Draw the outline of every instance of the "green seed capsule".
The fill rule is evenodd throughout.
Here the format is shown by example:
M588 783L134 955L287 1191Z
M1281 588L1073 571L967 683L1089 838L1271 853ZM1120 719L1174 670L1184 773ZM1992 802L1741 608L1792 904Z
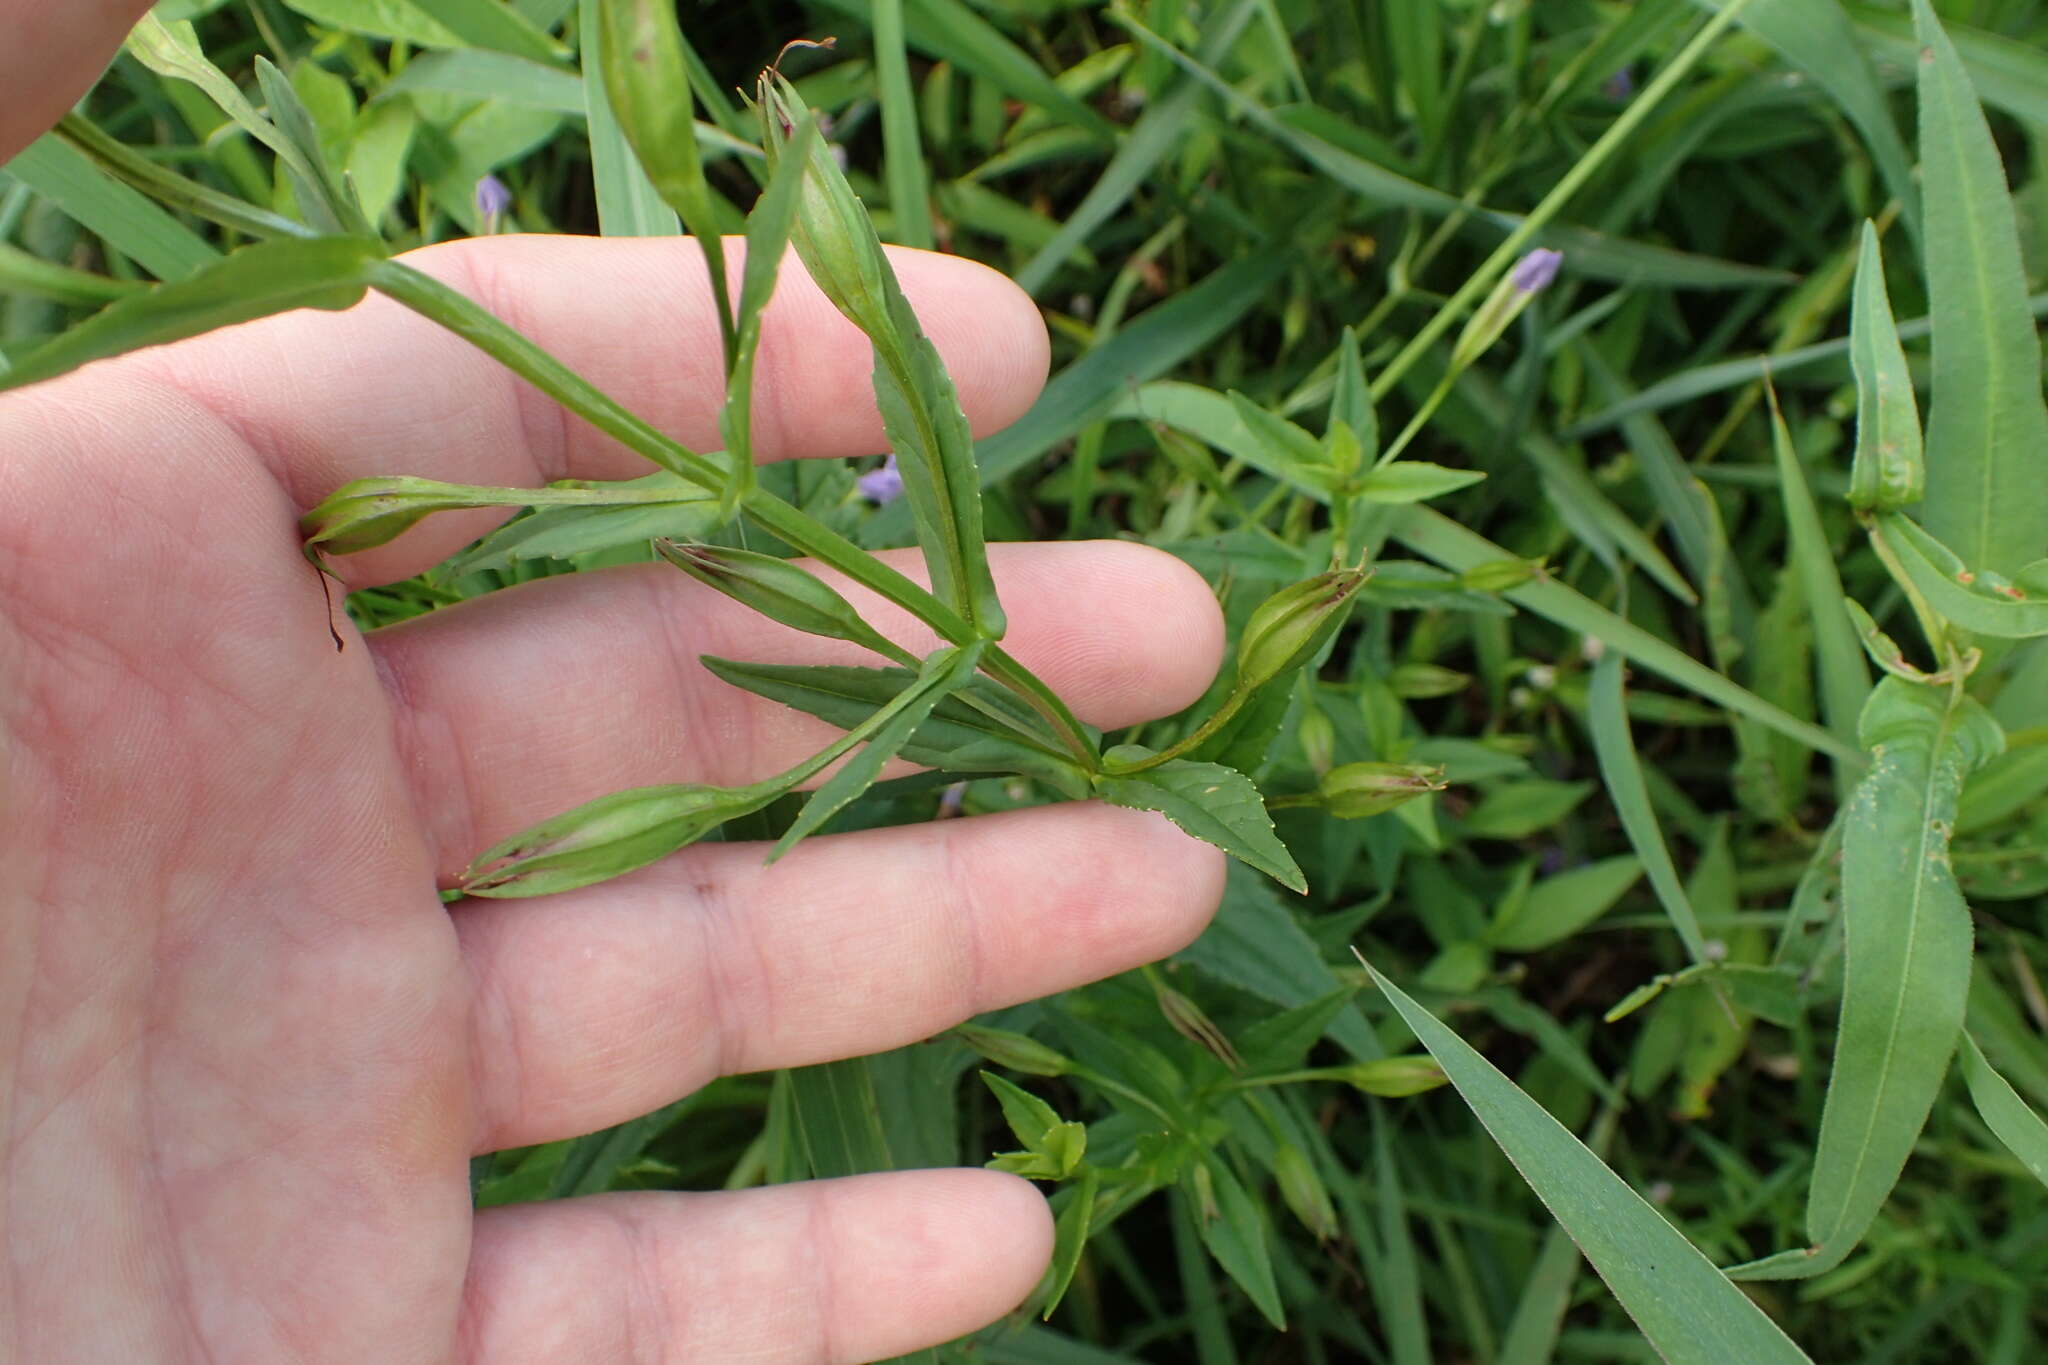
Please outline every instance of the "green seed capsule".
M1526 585L1538 577L1542 567L1538 561L1519 559L1505 559L1484 562L1461 574L1460 583L1463 588L1472 591L1494 593L1507 592Z
M1286 1204L1318 1241L1329 1241L1337 1235L1339 1224L1332 1200L1323 1181L1305 1154L1293 1143L1282 1143L1275 1149L1272 1167L1278 1187Z
M1405 699L1428 699L1449 696L1464 690L1471 680L1468 675L1433 664L1411 662L1396 666L1386 677L1385 681L1395 696Z
M758 790L682 785L632 789L604 797L533 827L479 855L466 874L463 891L472 896L507 898L536 896L593 884L642 867L703 837L723 823L767 804Z
M1279 590L1254 610L1241 636L1237 653L1240 689L1256 688L1308 662L1343 622L1353 598L1369 574L1361 568L1333 570Z
M1332 769L1323 779L1317 791L1329 813L1339 819L1358 819L1380 814L1427 793L1445 788L1442 768L1425 765L1377 762L1357 762Z
M1433 1058L1425 1055L1392 1057L1357 1063L1341 1069L1343 1079L1364 1093L1391 1098L1410 1096L1438 1088L1447 1083L1447 1077Z
M806 633L853 642L902 663L912 658L908 652L892 644L864 621L850 602L814 575L788 560L750 551L657 539L653 544L662 557L692 577L775 621Z
M953 1036L991 1062L1026 1074L1050 1077L1068 1074L1074 1068L1071 1059L1025 1035L1005 1030L962 1024L952 1030Z

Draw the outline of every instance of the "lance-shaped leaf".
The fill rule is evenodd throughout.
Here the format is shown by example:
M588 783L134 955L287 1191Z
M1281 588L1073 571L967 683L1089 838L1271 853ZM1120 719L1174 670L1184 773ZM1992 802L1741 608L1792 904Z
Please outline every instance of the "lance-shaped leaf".
M1974 633L2000 638L2029 638L2048 634L2048 561L2023 568L2014 582L1969 564L1940 540L1902 513L1880 515L1875 527L1912 583L1934 609L1952 623Z
M1949 840L1964 777L2003 748L2002 732L1981 705L1948 689L1885 678L1874 688L1860 727L1872 761L1844 814L1842 916L1845 960L1842 1006L1807 1211L1809 1245L1731 1270L1740 1278L1805 1278L1838 1266L1866 1232L1899 1176L1943 1080L1964 1018L1973 943L1969 916L1949 862Z
M1975 1106L1988 1127L2039 1180L2048 1185L2048 1122L2026 1104L2009 1082L1994 1069L1974 1039L1966 1032L1962 1041L1962 1071Z
M889 760L897 755L940 702L972 678L986 645L979 643L936 651L925 663L915 682L873 715L865 724L848 736L862 740L861 748L836 773L815 791L768 856L773 863L872 786Z
M2041 381L2041 349L2029 308L2015 213L1998 152L1961 59L1926 0L1914 0L1919 59L1920 141L1933 363L1926 455L1929 479L1923 514L1929 531L1971 564L2011 575L2048 546L2048 423Z
M791 237L800 258L827 297L870 338L875 352L874 389L890 445L895 452L935 595L967 617L985 638L1001 638L1004 620L987 560L972 434L952 381L903 294L867 214L823 143L813 140ZM778 165L800 120L801 97L780 74L769 73L760 87L764 144Z
M1453 1032L1368 964L1367 968L1398 1013L1436 1060L1512 1163L1576 1243L1661 1357L1674 1365L1793 1365L1810 1360L1746 1294L1733 1284L1674 1226L1538 1104Z
M369 284L371 267L384 258L380 244L357 236L281 240L249 245L183 279L123 299L20 359L12 369L0 375L0 390L51 378L96 360L185 339L220 328L299 308L346 309L361 300Z
M1297 892L1307 892L1306 879L1279 837L1256 787L1243 773L1219 764L1176 759L1141 772L1097 778L1097 793L1110 804L1160 813L1189 834L1210 843Z
M1623 658L1619 651L1607 650L1595 664L1588 704L1588 720L1601 773L1630 842L1640 856L1656 893L1688 953L1696 962L1705 959L1705 942L1692 903L1680 879L1651 803L1625 706Z
M1857 384L1857 435L1849 496L1851 507L1892 511L1918 502L1925 492L1924 449L1916 396L1885 286L1881 253L1875 226L1865 221L1855 282L1851 334L1851 361Z
M592 0L597 9L598 63L611 112L660 199L676 212L703 251L728 368L736 356L736 335L728 291L723 244L714 198L704 174L695 128L695 107L672 0Z
M966 774L1014 773L1035 778L1071 799L1084 799L1091 793L1089 778L1055 739L1045 734L1042 721L1012 693L985 679L972 680L941 701L898 752L905 761L944 771ZM906 669L759 664L702 656L700 661L723 681L849 730L858 727L915 681L916 674Z

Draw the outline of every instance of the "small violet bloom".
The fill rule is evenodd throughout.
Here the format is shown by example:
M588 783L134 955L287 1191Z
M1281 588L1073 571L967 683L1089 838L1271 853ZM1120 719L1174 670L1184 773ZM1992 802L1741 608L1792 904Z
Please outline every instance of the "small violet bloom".
M887 505L901 496L904 491L904 481L898 467L896 458L892 453L882 466L858 477L856 483L860 495L879 505Z
M1612 74L1603 84L1602 92L1610 100L1617 103L1627 102L1635 93L1635 82L1632 69L1628 67L1623 67Z
M486 175L475 184L474 203L478 214L494 227L496 223L512 206L512 193L503 182L493 175Z
M1514 289L1523 295L1533 295L1547 288L1556 278L1563 258L1561 252L1552 249L1538 248L1527 253L1513 268L1510 278Z

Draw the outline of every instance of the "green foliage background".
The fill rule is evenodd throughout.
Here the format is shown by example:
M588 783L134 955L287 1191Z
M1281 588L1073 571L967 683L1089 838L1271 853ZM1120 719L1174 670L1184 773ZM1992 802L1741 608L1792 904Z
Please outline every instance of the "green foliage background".
M1275 808L1311 892L1297 898L1237 866L1215 928L1175 961L980 1022L1035 1037L1084 1069L998 1094L973 1079L977 1053L948 1036L847 1072L848 1104L873 1104L895 1165L982 1161L1017 1144L1038 1100L1086 1127L1087 1183L1064 1184L1055 1207L1095 1200L1094 1230L1049 1325L1023 1314L940 1356L993 1362L1639 1360L1656 1356L1456 1092L1408 1089L1378 1058L1422 1051L1350 946L1503 1071L1721 1266L1801 1246L1842 980L1835 815L1861 768L1834 613L1810 610L1819 562L1925 665L1910 610L1846 505L1857 407L1847 339L1862 220L1877 220L1911 370L1927 382L1928 271L1960 249L1916 203L1913 20L1902 4L1761 0L1586 182L1541 241L1565 251L1565 273L1449 391L1407 455L1486 476L1429 504L1375 509L1378 572L1321 671L1288 696L1262 787L1302 794L1329 765L1370 758L1441 764L1450 788L1362 822ZM707 93L743 88L789 39L838 35L836 50L789 60L885 237L975 256L1017 276L1044 306L1056 376L1037 409L979 448L991 538L1127 537L1170 549L1211 577L1235 628L1263 596L1329 563L1327 499L1229 393L1320 432L1348 327L1364 356L1387 438L1432 398L1450 347L1406 348L1517 222L1570 174L1717 4L1702 0L1242 0L681 3ZM2004 1129L2048 1105L2048 643L1986 642L1972 690L2004 729L2006 750L1963 786L1952 863L1976 925L1968 1046L1874 1227L1837 1268L1744 1289L1815 1361L2032 1361L2048 1358L2048 1196ZM253 95L252 59L277 60L381 235L398 248L484 231L674 232L579 77L575 0L448 6L412 0L171 0L160 14L197 20L205 52ZM67 171L45 145L0 182L0 350L16 362L105 302L237 240L193 219L154 218ZM741 1076L612 1132L478 1163L485 1203L627 1188L720 1188L809 1174L786 1080ZM2026 284L1997 307L2048 312L2048 7L2037 0L1950 0L1937 6L1985 108L2011 184ZM81 109L105 133L228 194L294 213L284 175L197 90L123 57ZM560 513L530 515L423 579L351 601L365 626L389 622L527 578L645 557L659 517L621 529ZM764 470L769 486L868 545L904 543L908 520L854 495L854 469L812 463ZM754 200L745 119L714 101L700 138L731 231ZM879 787L834 828L929 818L936 783ZM1689 978L1618 1020L1604 1017L1641 985L1686 967L1692 926L1707 958L1752 971ZM1052 798L1022 781L973 784L969 813ZM2017 452L2036 472L2012 524L2048 514L2048 451ZM1512 557L1547 566L1519 589L1454 572ZM487 222L473 192L487 173L509 186L512 208ZM2020 1110L1968 1098L1988 1072ZM1183 718L1123 738L1160 745L1187 729ZM909 59L872 37L899 22ZM1787 426L1774 446L1768 375Z

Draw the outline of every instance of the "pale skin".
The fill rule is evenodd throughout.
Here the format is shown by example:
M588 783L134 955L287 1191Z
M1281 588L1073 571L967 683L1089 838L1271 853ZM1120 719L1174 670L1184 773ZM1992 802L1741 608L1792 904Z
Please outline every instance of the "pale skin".
M731 606L662 564L540 582L333 647L317 581L296 547L296 515L345 480L386 472L506 486L646 471L460 342L377 299L345 314L299 313L117 361L0 399L0 1362L854 1362L886 1357L970 1331L1018 1305L1044 1270L1052 1229L1038 1189L983 1170L898 1173L729 1194L626 1193L471 1214L468 1157L604 1128L729 1075L908 1045L980 1011L1076 985L1169 953L1198 933L1221 893L1220 856L1152 817L1085 804L813 839L771 869L746 845L704 845L613 884L535 901L442 905L436 894L476 851L530 823L617 788L659 782L753 780L804 756L823 727L717 683L695 656L855 661ZM700 265L688 244L506 239L429 250L413 261L486 303L686 444L716 446L717 346ZM1177 710L1198 696L1219 662L1221 623L1202 580L1171 558L1131 545L998 546L1011 647L1093 723L1108 728ZM880 448L862 339L793 271L769 321L756 425L770 456L844 456ZM1044 380L1047 341L1032 304L991 271L906 252L896 263L983 433L1017 417ZM31 36L0 51L0 156L20 147L86 87L144 4L0 2L0 31ZM339 568L353 586L393 581L428 567L491 523L483 513L439 519ZM880 626L916 649L930 640L900 614L853 593Z

